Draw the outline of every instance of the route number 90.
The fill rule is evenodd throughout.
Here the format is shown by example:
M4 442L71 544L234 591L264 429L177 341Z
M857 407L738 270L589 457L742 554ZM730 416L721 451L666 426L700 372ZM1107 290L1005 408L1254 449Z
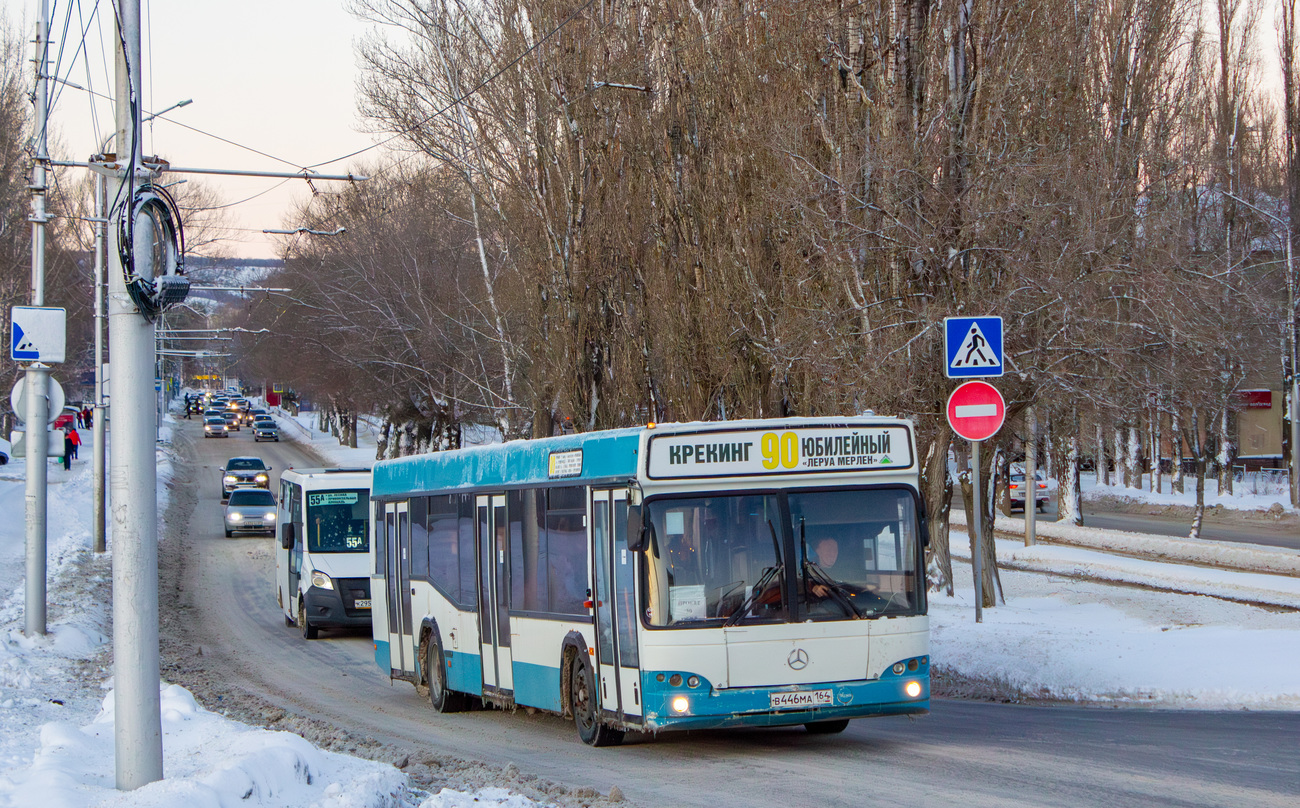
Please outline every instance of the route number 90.
M798 436L793 432L778 433L771 432L762 434L760 445L764 468L770 470L776 470L779 466L786 469L793 469L797 467L799 462L799 447Z

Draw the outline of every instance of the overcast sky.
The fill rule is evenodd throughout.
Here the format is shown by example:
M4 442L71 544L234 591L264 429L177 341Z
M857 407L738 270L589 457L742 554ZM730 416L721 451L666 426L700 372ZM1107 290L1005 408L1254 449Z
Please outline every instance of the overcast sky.
M187 98L194 103L167 114L167 118L281 159L267 157L161 120L146 125L145 154L159 154L176 166L250 170L288 171L332 159L374 143L356 113L354 44L366 28L343 9L344 0L143 0L144 107L155 112ZM112 57L104 55L103 43L112 40L112 8L108 0L98 0L103 19L91 19L96 0L50 0L54 53L63 40L65 49L58 76L101 93L111 93ZM227 252L244 257L276 257L276 241L260 230L280 227L294 200L310 194L302 181L258 178L192 177L216 188L228 204L263 194L230 208L231 222L247 231L237 234L244 240L225 245ZM111 103L65 85L54 100L51 132L58 140L60 156L84 161L112 129ZM0 0L0 6L12 26L25 19L24 38L31 40L39 0ZM320 167L321 173L345 173L349 161ZM72 60L81 39L80 29L88 26L87 49ZM61 33L71 7L72 17L66 37Z

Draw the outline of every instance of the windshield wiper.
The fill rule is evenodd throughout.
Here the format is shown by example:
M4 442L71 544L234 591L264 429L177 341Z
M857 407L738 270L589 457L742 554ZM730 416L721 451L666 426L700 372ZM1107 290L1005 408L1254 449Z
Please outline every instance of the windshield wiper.
M863 615L850 598L844 595L839 586L825 571L812 562L805 560L804 565L805 575L810 578L814 578L823 585L836 601L850 614L856 619L862 619Z
M723 626L727 627L739 622L755 604L771 582L783 569L783 563L775 566L766 568L755 583L750 593L735 611L724 621Z

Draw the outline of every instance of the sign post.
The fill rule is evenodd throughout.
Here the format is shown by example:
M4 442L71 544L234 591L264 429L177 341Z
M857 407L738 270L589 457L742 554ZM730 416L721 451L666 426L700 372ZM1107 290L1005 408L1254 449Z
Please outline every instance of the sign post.
M954 432L971 443L972 455L972 501L974 515L972 560L975 588L976 610L976 622L982 622L983 583L982 578L982 527L983 505L980 481L981 459L980 455L981 443L996 433L1005 421L1005 402L997 389L985 382L971 381L961 385L950 396L947 406L948 421Z

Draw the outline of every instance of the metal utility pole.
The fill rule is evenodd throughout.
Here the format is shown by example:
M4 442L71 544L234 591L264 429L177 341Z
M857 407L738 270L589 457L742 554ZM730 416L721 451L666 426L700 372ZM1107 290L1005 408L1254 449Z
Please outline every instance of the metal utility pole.
M94 295L95 387L92 428L93 432L93 551L100 554L106 550L106 408L103 372L104 364L104 293L106 281L105 265L106 182L103 175L95 174L95 291Z
M118 226L110 227L108 315L113 358L110 385L114 424L114 445L110 465L112 509L114 654L115 666L115 753L117 789L131 790L163 778L158 627L157 510L154 414L152 405L155 334L154 324L137 310L128 291L121 256L123 248L133 251L137 273L152 279L153 229L147 215L134 226L135 244L118 244L123 230ZM119 0L116 99L116 138L118 163L127 167L125 174L111 181L107 217L112 223L134 214L133 198L142 166L140 136L141 62L141 0Z
M28 366L26 372L26 486L25 490L26 530L25 630L28 636L46 634L47 487L48 479L48 366L37 362ZM32 176L32 306L44 306L45 256L45 226L48 220L45 209L46 180L48 99L45 71L48 53L48 0L41 0L35 40L35 145L36 153Z

